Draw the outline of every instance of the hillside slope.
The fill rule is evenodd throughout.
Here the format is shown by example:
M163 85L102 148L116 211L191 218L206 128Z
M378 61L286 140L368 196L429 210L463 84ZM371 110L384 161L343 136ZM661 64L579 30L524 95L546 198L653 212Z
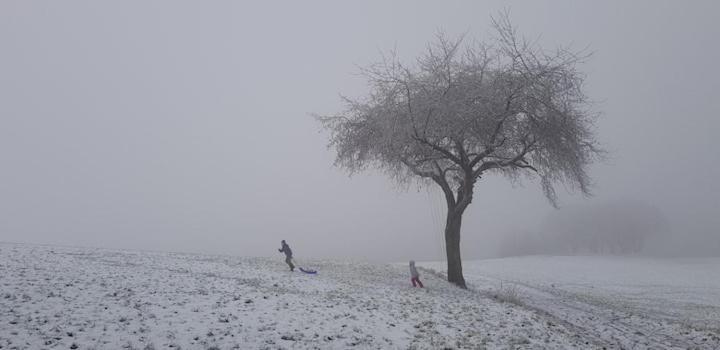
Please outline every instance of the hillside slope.
M310 265L320 271L318 275L288 272L280 256L273 259L130 251L9 244L0 244L0 349L118 349L343 349L355 347L365 349L510 348L589 348L597 345L537 312L508 303L501 303L483 293L458 289L432 274L424 274L425 290L409 287L408 273L403 266L317 261Z
M470 287L479 293L492 294L501 285L514 291L520 303L560 322L583 338L609 348L648 349L720 349L720 258L688 259L657 259L634 257L567 256L529 256L511 258L469 261L464 262L464 273ZM438 262L422 264L442 272L446 264Z

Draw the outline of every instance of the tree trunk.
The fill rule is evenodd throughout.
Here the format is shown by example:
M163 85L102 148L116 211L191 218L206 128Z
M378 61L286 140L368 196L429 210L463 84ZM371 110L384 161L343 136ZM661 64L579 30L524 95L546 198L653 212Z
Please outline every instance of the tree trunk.
M448 281L462 288L466 288L466 284L462 272L462 264L460 250L460 235L462 219L462 212L457 213L451 208L449 208L446 221L445 236L447 261Z

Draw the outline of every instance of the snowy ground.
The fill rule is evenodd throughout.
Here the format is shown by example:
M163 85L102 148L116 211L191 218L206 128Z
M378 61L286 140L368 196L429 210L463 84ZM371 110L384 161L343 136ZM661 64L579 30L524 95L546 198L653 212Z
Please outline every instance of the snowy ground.
M370 349L517 348L550 349L619 347L636 348L718 348L719 341L713 329L699 330L692 322L676 323L640 313L627 319L615 307L577 297L587 295L582 289L569 288L570 283L548 288L546 279L531 274L522 276L523 262L519 260L481 262L466 268L472 288L466 291L450 286L437 275L421 269L427 289L410 288L406 266L315 261L309 264L321 272L317 275L287 272L281 256L274 259L24 245L0 243L0 349L345 349L349 348ZM507 282L500 292L497 279L510 276L523 283L518 303L498 301L495 294L506 300ZM657 321L666 334L634 333L647 331ZM597 325L612 327L616 320L619 328L615 332L589 327ZM594 311L603 322L581 321ZM708 300L718 303L712 294L704 293ZM694 300L691 293L684 293L684 300ZM607 319L611 313L617 320ZM485 268L497 263L496 268Z
M525 257L472 261L464 262L464 274L471 288L481 293L491 294L500 289L512 292L520 304L554 318L584 338L607 347L624 348L701 348L720 349L720 258L696 259L671 259L667 260L625 257L570 257L533 256ZM445 263L424 263L428 267L445 272Z
M555 348L586 347L586 340L538 313L509 303L502 303L479 293L457 289L434 275L423 276L427 289L411 289L406 267L319 261L311 264L321 272L316 276L287 271L280 255L277 259L250 258L6 244L0 244L0 349L7 349L273 349L361 349L524 348Z

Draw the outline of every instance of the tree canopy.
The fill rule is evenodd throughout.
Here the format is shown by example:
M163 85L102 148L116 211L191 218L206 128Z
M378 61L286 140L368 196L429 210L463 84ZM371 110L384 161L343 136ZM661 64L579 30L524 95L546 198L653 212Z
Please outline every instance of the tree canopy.
M463 39L449 40L441 33L414 65L408 66L399 61L394 53L362 70L371 87L369 95L361 99L345 99L348 107L341 115L321 118L324 125L331 132L330 145L337 150L336 164L353 172L372 166L386 171L401 183L417 176L430 179L456 191L469 180L473 180L489 172L499 173L515 180L522 174L538 175L545 195L555 204L554 184L561 183L588 194L590 183L586 168L600 153L592 128L596 114L589 109L590 103L583 91L584 75L575 67L586 57L570 50L560 49L547 53L535 44L519 37L507 19L494 22L497 36L489 42L468 41ZM456 196L453 201L460 205L463 199Z

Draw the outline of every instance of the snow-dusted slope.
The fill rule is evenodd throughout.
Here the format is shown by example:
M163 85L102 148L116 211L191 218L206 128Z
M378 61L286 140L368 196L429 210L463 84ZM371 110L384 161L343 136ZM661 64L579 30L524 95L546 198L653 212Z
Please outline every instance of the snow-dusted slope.
M471 288L478 292L493 293L502 284L504 289L514 291L520 303L556 319L581 336L603 346L619 348L680 348L720 349L720 258L694 259L653 259L629 257L597 257L532 256L512 258L471 261L463 262L464 274ZM423 263L439 271L445 271L445 263Z
M353 348L372 349L419 348L423 349L460 348L588 348L594 344L532 310L494 300L481 293L454 288L436 276L424 274L425 289L410 288L406 267L317 261L310 265L320 271L318 275L287 272L281 256L276 259L250 258L6 244L0 244L0 349L212 349L342 349Z
M410 288L407 266L316 261L308 265L319 270L318 276L287 271L281 255L274 259L6 244L0 244L0 349L318 349L563 348L720 349L720 259L668 261L587 257L532 257L465 262L465 273L472 290L457 290L424 266L443 271L443 264L418 263L426 289ZM501 299L516 299L517 303L497 301Z

